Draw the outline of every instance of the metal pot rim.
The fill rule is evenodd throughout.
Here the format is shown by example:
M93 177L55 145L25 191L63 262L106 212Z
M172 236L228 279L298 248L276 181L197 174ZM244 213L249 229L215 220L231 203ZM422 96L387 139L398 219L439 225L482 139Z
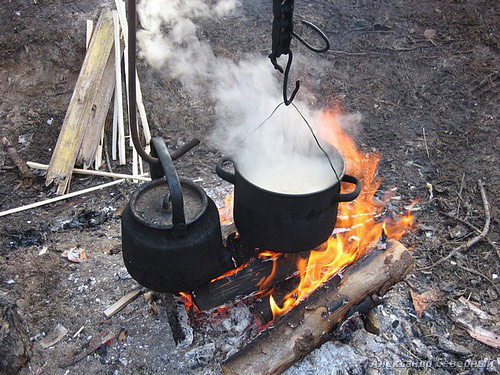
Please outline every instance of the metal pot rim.
M337 159L341 161L341 171L336 171L338 175L338 181L327 187L321 190L317 190L317 191L299 194L283 193L278 192L266 189L255 184L245 177L243 173L237 168L237 164L233 159L234 167L235 171L238 176L244 180L249 184L256 189L265 193L279 196L284 197L307 197L317 195L325 192L331 189L341 182L342 179L345 174L345 162L343 157L341 153L333 146L328 144L327 149L328 153L332 159ZM335 160L332 160L332 161L335 166Z
M143 192L159 184L167 184L165 178L160 178L149 181L143 184L133 193L129 202L131 212L135 220L136 220L143 225L154 229L173 230L175 226L173 224L169 225L156 224L149 222L141 217L136 211L135 207L138 196ZM186 226L195 222L206 212L208 204L208 199L206 194L204 190L196 184L189 180L182 178L179 179L181 186L184 184L188 185L193 188L199 193L202 198L202 203L203 209L195 216L190 220L186 222Z

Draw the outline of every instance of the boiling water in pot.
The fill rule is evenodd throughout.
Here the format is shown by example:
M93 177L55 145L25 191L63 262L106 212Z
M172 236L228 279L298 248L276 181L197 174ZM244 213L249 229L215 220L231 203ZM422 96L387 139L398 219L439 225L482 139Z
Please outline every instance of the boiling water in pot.
M243 157L235 157L238 170L244 178L253 184L263 189L283 194L308 194L324 190L330 187L338 181L324 154L315 154L314 156L295 154L287 155L273 155L267 158L263 155L254 157L253 161ZM344 172L339 169L338 174Z

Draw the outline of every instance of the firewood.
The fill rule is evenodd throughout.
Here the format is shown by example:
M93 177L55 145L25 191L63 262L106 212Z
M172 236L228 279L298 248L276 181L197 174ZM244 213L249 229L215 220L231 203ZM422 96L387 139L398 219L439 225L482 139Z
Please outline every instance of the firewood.
M385 250L373 250L346 269L339 283L334 277L327 282L287 314L276 320L272 325L257 336L255 340L225 361L222 365L223 373L227 375L239 375L248 374L259 375L280 374L311 351L320 346L329 339L330 333L354 308L368 299L373 295L383 295L393 286L404 278L413 268L414 260L407 249L400 243L396 241L389 241Z
M95 29L78 78L51 160L49 169L46 178L46 185L56 182L58 194L63 194L66 190L88 125L102 116L101 111L106 110L101 102L106 95L102 89L103 79L106 83L109 78L103 75L108 71L114 81L113 66L108 63L113 49L114 36L112 15L110 9L104 9L101 14L97 25ZM97 134L99 138L101 134L100 128ZM94 148L92 156L96 155Z
M112 38L114 39L113 46L109 55L108 60L103 73L99 80L99 86L94 100L95 106L94 113L90 117L85 132L76 162L77 165L91 165L95 158L97 150L100 144L106 119L115 88L116 82L115 67L120 65L121 57L123 53L123 40Z
M210 309L224 304L235 299L240 296L246 296L259 291L262 280L269 277L274 270L275 274L268 286L269 290L275 284L283 281L292 276L297 272L297 262L299 254L288 254L276 259L277 264L275 267L272 259L254 259L244 268L237 273L233 275L213 281L197 289L192 292L193 299L197 307L202 310Z

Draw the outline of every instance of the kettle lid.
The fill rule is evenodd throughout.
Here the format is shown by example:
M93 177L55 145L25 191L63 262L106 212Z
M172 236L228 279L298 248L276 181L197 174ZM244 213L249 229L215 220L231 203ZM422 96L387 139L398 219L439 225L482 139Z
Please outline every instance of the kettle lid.
M134 193L130 201L130 207L134 216L138 221L147 226L158 229L173 229L174 225L173 220L173 213L171 201L165 205L165 195L170 192L167 182L163 177L149 182L145 184ZM183 204L186 226L199 219L205 212L208 204L208 200L205 192L197 185L185 179L180 179L180 183L183 197Z

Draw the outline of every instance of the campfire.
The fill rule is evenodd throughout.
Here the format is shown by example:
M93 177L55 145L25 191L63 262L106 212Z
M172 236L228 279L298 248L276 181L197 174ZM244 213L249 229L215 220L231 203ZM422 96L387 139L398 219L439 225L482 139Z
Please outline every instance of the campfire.
M321 137L328 142L339 149L346 159L347 172L360 177L364 186L361 193L354 201L340 204L336 227L331 237L322 245L303 256L296 257L294 270L300 281L298 285L284 296L275 297L274 285L283 279L283 274L276 279L277 274L282 273L280 267L290 268L289 261L283 261L286 257L290 258L289 254L261 251L255 256L260 260L273 263L269 274L259 279L256 284L258 288L253 295L254 298L268 296L269 305L274 319L285 314L327 281L375 247L381 236L385 236L390 239L398 240L412 227L414 220L411 210L414 204L410 205L410 209L395 219L383 217L384 209L391 196L375 197L382 180L376 174L380 156L377 152L366 152L359 150L354 141L340 126L341 110L324 111L321 121ZM232 216L233 210L234 192L230 192L225 198L223 207L219 209L221 224L226 227L234 222ZM253 265L252 260L211 280L211 284L233 278ZM200 291L194 302L189 294L182 292L187 308L196 307L196 299L200 299ZM245 294L237 297L247 297ZM342 192L348 189L342 188Z

